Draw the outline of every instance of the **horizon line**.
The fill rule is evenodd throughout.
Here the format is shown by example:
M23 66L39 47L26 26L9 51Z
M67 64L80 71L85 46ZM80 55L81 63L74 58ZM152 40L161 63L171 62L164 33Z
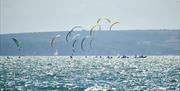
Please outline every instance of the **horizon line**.
M112 31L176 31L180 30L180 29L123 29L119 30L115 29L117 30L111 30ZM67 30L62 30L60 31L39 31L25 32L17 32L5 33L1 33L0 31L0 35L5 34L21 34L34 33L42 33L55 32L67 32ZM100 31L104 31L105 32L110 30L95 30L94 29L95 32ZM76 30L79 31L90 31L88 30Z

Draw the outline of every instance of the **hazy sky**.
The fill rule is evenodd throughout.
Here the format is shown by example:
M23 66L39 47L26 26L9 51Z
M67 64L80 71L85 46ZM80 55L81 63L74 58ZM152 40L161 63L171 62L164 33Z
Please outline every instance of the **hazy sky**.
M180 0L0 0L1 13L0 26L1 28L0 33L9 33L30 32L53 31L65 31L70 30L73 26L77 25L81 25L88 29L95 24L98 18L102 16L106 16L113 21L119 21L120 25L113 28L116 29L121 29L119 30L126 29L180 29ZM103 23L104 25L108 25L107 23Z

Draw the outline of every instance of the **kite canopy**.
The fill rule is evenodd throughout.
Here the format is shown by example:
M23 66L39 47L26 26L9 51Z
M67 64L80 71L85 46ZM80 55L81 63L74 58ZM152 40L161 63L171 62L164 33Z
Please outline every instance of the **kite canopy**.
M119 24L119 22L115 22L113 23L112 23L109 30L111 31L112 27L116 25L117 24Z
M73 41L72 48L73 53L75 53L75 44L76 44L78 40L77 39Z
M111 23L111 20L106 17L101 17L97 20L97 24L98 24L102 21L105 20L109 23Z
M106 17L101 17L96 21L96 25L92 26L92 28L90 29L90 33L91 37L94 29L99 26L99 30L101 30L101 23L104 21L108 21L106 22L111 23L111 20Z
M67 43L69 39L67 38L71 37L71 34L75 29L80 28L84 28L81 26L77 26L73 27L67 34L66 37L66 41Z
M72 37L72 41L73 40L80 36L80 34L76 34L76 35Z
M61 36L62 35L56 35L56 36L52 38L51 43L51 47L54 48L55 46L56 40L55 42L56 38L57 38Z
M83 38L81 42L81 50L84 51L84 41L88 38L90 37L88 36L87 36Z
M92 45L94 39L92 38L91 37L90 44L90 48L92 49L93 48Z
M20 41L15 38L11 38L14 42L19 50L20 50Z
M92 36L93 32L96 27L100 26L101 25L97 24L93 26L92 27L90 30L90 36Z

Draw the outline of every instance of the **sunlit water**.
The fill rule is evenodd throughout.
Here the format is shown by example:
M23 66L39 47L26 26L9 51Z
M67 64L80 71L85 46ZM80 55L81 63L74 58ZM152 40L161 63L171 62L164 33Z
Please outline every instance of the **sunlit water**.
M140 90L167 91L165 90L180 91L180 56L153 56L145 58L132 58L134 57L126 58L118 58L114 55L112 59L109 59L104 56L101 58L97 58L93 56L85 58L84 56L77 56L71 59L67 56L51 57L48 56L44 57L20 57L22 58L15 57L11 57L8 59L4 56L0 56L0 85L1 91L14 91L18 90L25 91L45 91L49 90L58 91L98 91L96 90L105 91L113 91Z

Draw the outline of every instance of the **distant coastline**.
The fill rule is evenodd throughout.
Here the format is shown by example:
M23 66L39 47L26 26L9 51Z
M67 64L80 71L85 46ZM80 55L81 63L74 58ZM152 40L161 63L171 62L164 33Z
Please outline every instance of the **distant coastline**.
M180 40L180 31L178 30L139 30L117 31L108 31L104 30L102 31L98 31L94 30L94 40L92 43L93 48L90 48L89 43L89 39L86 40L84 44L84 52L80 47L80 41L87 35L89 35L89 31L73 31L72 36L79 34L83 35L79 37L79 41L75 46L76 53L73 54L75 56L81 56L88 55L86 56L103 55L180 55L179 44ZM1 52L0 53L1 56L19 56L17 55L26 56L53 56L54 52L56 51L59 53L58 56L67 56L72 55L72 41L71 40L68 44L65 39L67 32L69 31L59 31L55 32L40 32L24 33L2 34L0 34L1 47L0 48ZM56 50L52 48L50 43L52 39L52 38L57 35L61 35L61 37L56 40ZM15 43L13 42L11 38L16 38L21 42L22 49L21 51L17 50Z

